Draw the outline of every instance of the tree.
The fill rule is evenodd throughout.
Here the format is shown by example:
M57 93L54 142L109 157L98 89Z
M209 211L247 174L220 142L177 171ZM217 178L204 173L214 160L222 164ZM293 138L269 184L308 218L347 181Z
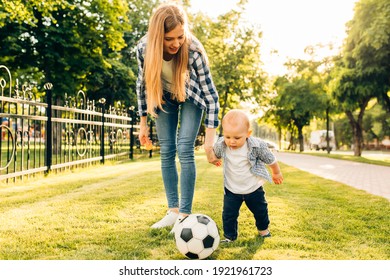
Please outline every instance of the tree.
M369 107L366 111L365 117L363 121L364 139L366 143L365 146L369 147L374 141L374 147L379 148L381 141L385 139L386 136L390 135L390 113L385 111L376 101L374 102L370 102Z
M273 85L277 93L276 97L271 100L271 109L266 112L266 118L270 118L270 116L274 115L274 119L278 121L280 126L287 129L291 132L290 143L290 147L291 149L294 145L293 139L297 131L300 148L300 152L304 151L303 132L302 134L303 127L309 124L311 119L319 112L320 104L322 103L321 96L316 93L313 89L312 86L308 80L302 77L289 78L285 76L283 77L278 77Z
M247 25L240 28L239 24L244 7L247 1L243 0L238 3L238 9L230 11L220 16L214 21L204 15L200 14L196 15L193 20L193 30L196 35L204 45L209 58L214 81L220 97L221 111L222 118L228 109L236 106L240 101L259 101L264 90L263 86L266 80L265 72L261 70L260 49L260 44L259 40L263 34L256 27Z
M294 140L297 136L299 143L300 151L304 151L304 146L303 127L310 124L313 117L322 118L326 118L330 105L326 86L329 75L329 59L326 58L319 60L315 58L316 47L307 47L305 51L311 58L307 60L301 59L292 59L285 64L290 72L286 75L277 77L276 78L271 88L271 92L267 94L262 102L262 107L266 109L265 120L277 127L280 132L286 128L290 133L290 143L289 148L294 149L295 145Z
M390 32L390 7L387 0L362 0L356 4L354 17L348 24L348 35L340 56L336 60L336 65L332 72L332 77L331 90L334 97L341 106L348 118L353 132L354 142L354 156L361 156L363 145L363 119L367 106L372 99L376 98L384 107L389 113L390 109L390 100L389 96L390 82Z
M130 70L118 64L120 57L120 50L126 46L122 33L130 28L126 16L128 6L125 0L77 0L71 1L59 0L37 1L5 0L1 9L2 13L0 24L1 28L0 37L0 56L5 64L21 73L34 73L33 79L39 84L47 82L53 83L53 94L60 99L66 93L72 94L81 89L91 89L91 93L100 91L108 84L103 81L111 77L109 86L111 90L122 83L127 81L127 76L131 75ZM117 75L119 71L122 75Z

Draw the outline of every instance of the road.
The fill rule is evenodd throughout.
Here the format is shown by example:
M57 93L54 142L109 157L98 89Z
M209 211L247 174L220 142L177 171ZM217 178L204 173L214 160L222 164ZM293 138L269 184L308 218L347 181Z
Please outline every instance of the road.
M329 179L340 182L358 189L364 190L372 194L384 197L390 200L390 167L381 166L377 165L360 163L344 160L340 160L324 157L319 157L303 154L279 152L276 154L278 161L282 162L286 164L311 173L327 179Z

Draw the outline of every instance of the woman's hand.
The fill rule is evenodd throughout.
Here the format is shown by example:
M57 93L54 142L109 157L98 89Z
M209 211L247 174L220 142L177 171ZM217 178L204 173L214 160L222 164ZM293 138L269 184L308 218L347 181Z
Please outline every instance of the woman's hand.
M140 128L139 135L138 135L140 142L141 145L144 145L147 150L151 150L153 146L153 144L149 137L149 129L147 125L147 122L146 117L141 117Z
M208 162L219 167L220 165L221 167L222 163L221 159L217 158L212 147L205 147L205 150Z
M205 139L204 147L208 161L208 162L217 166L219 166L222 164L221 159L217 158L214 152L213 147L215 138L216 130L215 128L206 128Z

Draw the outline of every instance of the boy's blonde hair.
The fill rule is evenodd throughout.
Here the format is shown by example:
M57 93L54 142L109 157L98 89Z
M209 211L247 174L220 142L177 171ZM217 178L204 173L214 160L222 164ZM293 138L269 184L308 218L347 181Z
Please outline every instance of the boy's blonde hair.
M188 22L186 13L181 7L173 3L166 3L159 6L150 19L147 40L147 44L145 56L144 67L145 82L147 94L147 107L150 114L155 115L155 108L162 109L163 99L162 101L163 89L161 76L163 60L163 46L165 33L172 31L177 25L182 25L184 29L184 42L173 59L173 87L172 97L180 102L184 102L186 97L185 88L186 80L188 75L187 71L189 56L189 48L191 37L188 28Z
M250 123L248 115L243 111L238 109L233 109L226 113L222 120L222 127L227 123L234 126L244 126L248 131L252 130L250 128Z

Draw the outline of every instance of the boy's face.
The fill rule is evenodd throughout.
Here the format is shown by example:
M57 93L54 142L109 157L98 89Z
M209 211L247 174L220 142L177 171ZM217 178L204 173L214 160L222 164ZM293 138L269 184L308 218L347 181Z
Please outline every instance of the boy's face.
M242 147L245 144L246 140L250 135L250 131L243 125L233 125L229 123L224 123L223 126L223 131L225 144L230 148L233 149L238 149Z

